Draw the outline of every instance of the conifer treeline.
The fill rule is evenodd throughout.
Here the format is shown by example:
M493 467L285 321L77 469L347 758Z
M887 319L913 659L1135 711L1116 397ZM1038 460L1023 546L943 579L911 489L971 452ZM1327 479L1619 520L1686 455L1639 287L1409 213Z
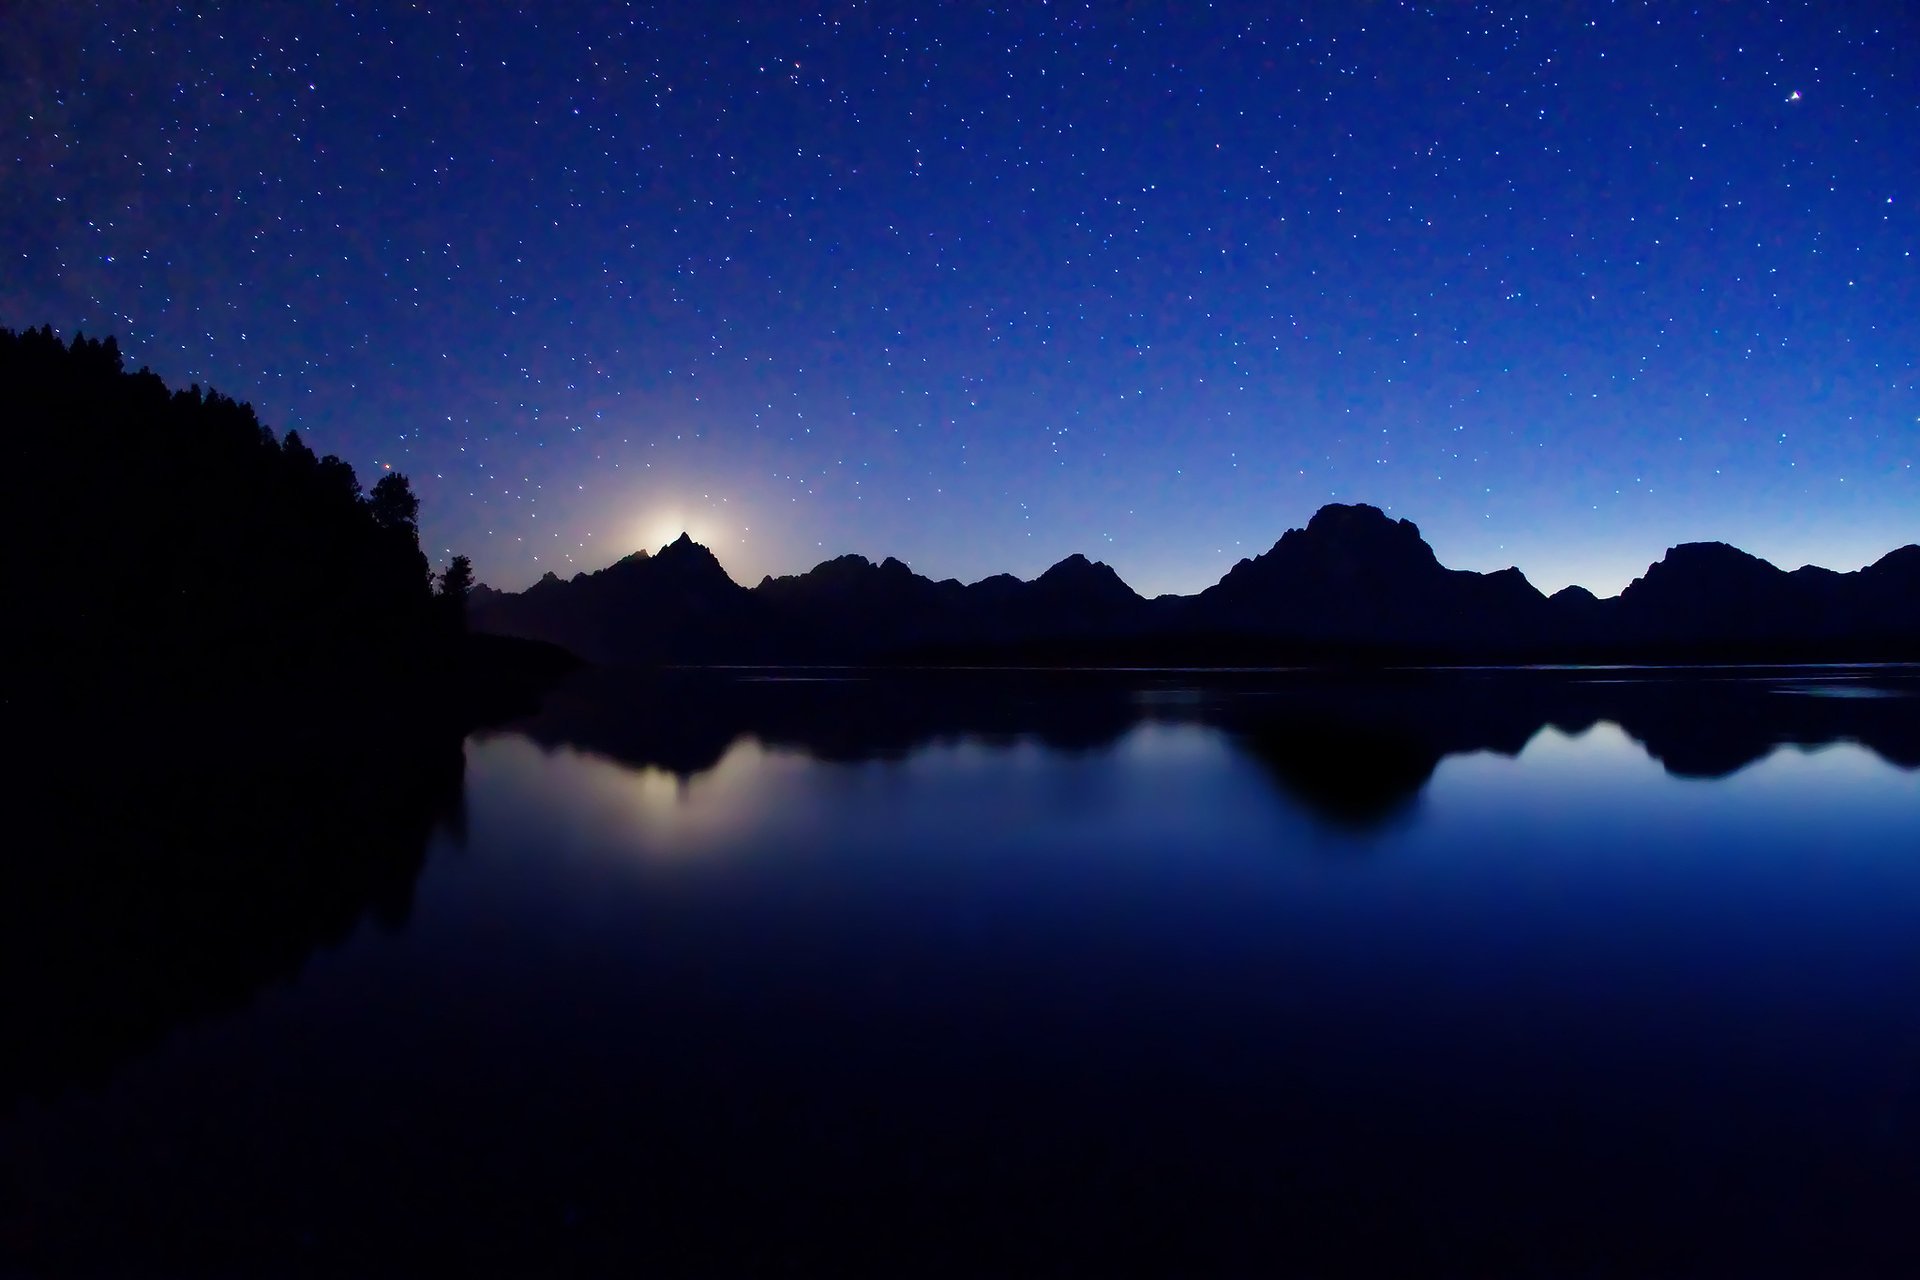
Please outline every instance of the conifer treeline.
M150 370L127 373L116 340L76 336L66 344L46 328L0 331L0 403L7 407L0 475L4 475L10 642L19 660L7 682L42 680L48 671L244 685L306 673L386 666L399 654L417 655L460 625L467 572L459 563L439 597L417 535L418 502L404 474L386 473L366 492L351 466L335 456L318 457L291 431L278 440L247 405L197 386L173 392Z

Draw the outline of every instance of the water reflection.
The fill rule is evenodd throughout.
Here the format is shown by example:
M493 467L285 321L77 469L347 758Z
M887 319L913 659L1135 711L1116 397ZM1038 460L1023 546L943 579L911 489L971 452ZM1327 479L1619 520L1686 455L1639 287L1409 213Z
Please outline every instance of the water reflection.
M1058 753L1105 751L1143 723L1205 725L1237 745L1289 800L1333 827L1361 832L1407 814L1443 759L1479 751L1514 757L1544 728L1575 736L1603 722L1617 725L1671 776L1708 779L1728 776L1786 745L1809 747L1854 741L1900 769L1920 768L1920 723L1906 699L1920 684L1910 667L1808 673L1621 671L1411 672L1361 677L1316 673L913 672L777 680L755 673L671 672L652 676L603 670L585 673L512 731L548 747L571 747L686 781L712 774L743 741L828 762L898 761L926 747L964 740L1002 749L1024 740Z
M897 675L809 682L691 673L576 680L537 718L467 743L464 792L401 787L383 825L356 804L295 813L314 830L255 834L349 855L308 920L268 881L257 931L280 951L215 947L233 1017L186 1000L157 1005L180 1029L101 1088L0 1112L0 1267L30 1274L836 1274L1604 1274L1916 1274L1909 1199L1920 1132L1914 951L1920 887L1910 698L1805 697L1787 684L1909 690L1909 672L1762 679L1567 672L1393 677ZM183 887L155 924L157 976L197 930L234 934L251 898L196 905ZM449 795L464 794L464 846L444 827L422 869L418 843ZM362 929L279 984L304 953L377 914L405 931ZM129 918L132 907L67 944L71 964ZM398 841L352 852L370 828Z
M104 1082L119 1064L150 1048L179 1026L243 1007L262 987L297 973L316 949L340 942L367 920L388 931L406 925L431 834L442 829L457 842L464 828L462 744L455 735L318 734L300 742L225 743L181 725L151 756L84 769L59 760L20 792L22 804L10 815L23 842L0 861L0 1002L8 1047L0 1056L0 1115L21 1099Z
M1672 777L1726 778L1788 745L1809 751L1850 743L1903 770L1920 767L1919 673L1895 668L1765 672L1546 671L1335 676L1324 673L844 673L802 677L751 673L585 671L491 745L473 785L569 798L540 840L632 840L657 851L702 850L805 827L833 786L873 785L884 816L885 792L914 782L906 773L832 782L807 763L898 766L919 758L942 776L993 760L996 773L940 820L1007 824L1076 810L1144 830L1172 815L1187 821L1207 804L1171 791L1183 754L1215 767L1223 745L1253 766L1284 804L1339 836L1362 837L1410 818L1443 760L1482 753L1511 758L1535 743L1538 779L1552 777L1553 746L1612 725ZM339 941L367 918L392 929L405 921L432 830L461 830L463 761L455 743L318 744L302 758L263 761L233 747L195 741L70 801L41 793L24 829L59 832L43 855L7 858L0 897L0 977L13 1050L0 1059L0 1101L96 1079L179 1024L242 1005L261 985L296 972L315 948ZM1060 760L1122 752L1123 773L1060 770ZM1591 772L1617 756L1588 742L1565 753L1570 768ZM1044 762L1048 794L1023 795L1014 775ZM1828 792L1864 757L1840 753L1820 775Z
M787 823L795 822L815 781L804 776L810 762L796 751L769 748L749 736L735 739L712 765L696 774L672 772L659 766L623 764L595 752L567 747L545 748L520 735L490 735L470 763L468 786L475 794L539 799L543 822L537 845L545 855L612 844L669 857L701 855L768 821L770 814L785 812Z

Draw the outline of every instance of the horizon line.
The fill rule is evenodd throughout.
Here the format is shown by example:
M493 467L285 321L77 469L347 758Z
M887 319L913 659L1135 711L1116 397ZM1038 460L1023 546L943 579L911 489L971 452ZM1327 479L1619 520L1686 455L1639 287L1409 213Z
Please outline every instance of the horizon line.
M955 582L968 588L1001 576L1028 583L1078 556L1093 566L1106 568L1142 600L1196 596L1215 585L1236 567L1272 551L1287 534L1305 529L1305 524L1289 526L1275 541L1256 553L1238 558L1213 581L1190 592L1166 591L1148 595L1140 591L1112 564L1082 552L1072 551L1054 560L1032 578L1021 578L1007 569L969 580L953 575L937 577L913 568L911 562L890 554L877 559L857 550L828 555L801 568L784 573L764 573L758 582L741 582L713 547L694 538L688 529L656 548L641 547L618 556L597 568L579 569L567 575L548 568L525 586L514 590L496 588L483 581L476 585L506 594L519 595L550 576L563 583L600 573L636 556L653 559L684 540L711 556L730 582L744 590L754 590L768 581L802 577L831 562L853 557L876 567L891 559L931 582ZM1548 598L1572 587L1582 589L1598 599L1613 599L1680 547L1701 545L1726 546L1785 574L1811 568L1842 574L1858 572L1907 547L1920 546L1917 542L1899 543L1853 569L1838 569L1808 562L1790 569L1721 539L1691 540L1670 545L1618 589L1605 595L1574 581L1549 592L1515 563L1492 570L1460 569L1442 562L1416 521L1391 515L1389 511L1370 502L1322 503L1314 515L1331 507L1370 508L1389 521L1412 523L1422 544L1428 547L1444 570L1482 574L1517 571L1535 591Z

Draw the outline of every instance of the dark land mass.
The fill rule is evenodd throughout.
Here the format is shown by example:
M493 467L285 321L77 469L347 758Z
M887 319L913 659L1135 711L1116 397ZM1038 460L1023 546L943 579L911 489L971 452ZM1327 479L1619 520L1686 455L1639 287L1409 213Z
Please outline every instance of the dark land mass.
M1149 719L1218 726L1286 793L1329 824L1366 828L1405 813L1445 758L1469 751L1517 752L1539 730L1617 723L1675 775L1721 777L1785 744L1859 743L1903 769L1920 768L1920 677L1903 668L1783 672L1476 672L750 671L632 670L644 662L1185 661L1270 663L1290 654L1344 662L1568 651L1563 625L1591 649L1638 653L1893 657L1913 651L1915 548L1855 574L1783 573L1728 548L1678 548L1615 602L1565 592L1543 603L1518 574L1460 575L1439 566L1411 527L1366 508L1331 508L1198 598L1143 601L1105 567L1074 557L1034 582L933 583L898 564L846 559L747 592L691 542L515 596L466 591L458 564L436 578L418 547L415 503L402 476L362 489L350 466L267 431L244 404L124 371L113 343L0 331L10 601L0 699L14 760L5 785L13 824L0 865L0 1114L101 1084L182 1025L237 1010L355 931L404 925L433 833L462 833L464 739L507 721L536 741L694 776L743 736L839 762L897 758L938 740L1041 741L1058 750L1099 751ZM765 1169L766 1137L742 1122L761 1064L776 1057L795 1097L842 1078L846 1027L821 1026L811 1011L760 1026L656 1095L691 1136L644 1185L612 1185L569 1256L554 1251L558 1207L534 1202L595 1151L591 1142L544 1151L553 1164L498 1177L483 1155L448 1187L367 1171L369 1213L299 1200L271 1176L312 1153L273 1151L234 1203L193 1203L144 1222L115 1220L110 1199L71 1205L36 1237L6 1206L23 1202L27 1165L0 1161L0 1271L206 1274L208 1257L236 1259L231 1271L338 1274L332 1258L296 1253L300 1221L369 1224L363 1245L410 1273L450 1260L552 1272L570 1256L623 1258L656 1244L694 1274L824 1219L862 1225L836 1255L910 1238L929 1256L1017 1204L1037 1234L1098 1250L1152 1199L1111 1199L1093 1179L1047 1184L1046 1133L1019 1134L954 1115L955 1147L1013 1179L969 1189L900 1141L886 1167L821 1159L860 1117L865 1087L836 1113L793 1114L792 1164ZM1178 1252L1201 1269L1232 1241L1244 1170L1211 1165L1187 1109L1144 1107L1129 1115L1193 1158L1151 1173L1154 1194L1222 1211L1189 1213ZM1331 1203L1275 1197L1276 1225L1380 1242L1404 1172L1354 1144L1356 1196ZM978 1084L962 1059L905 1074L937 1113ZM933 1001L897 1046L938 1045L952 1011ZM664 1019L699 1003L701 987L669 973L655 1009ZM1036 1091L1025 1112L1069 1119L1078 1095ZM1546 1130L1522 1162L1551 1171L1568 1156ZM744 1204L715 1196L746 1168L767 1195ZM1288 1105L1287 1080L1218 1092ZM1371 1105L1329 1122L1364 1136L1378 1125ZM680 1029L721 1026L728 1011L693 1008ZM583 668L554 643L626 668ZM166 1207L173 1188L140 1188L138 1203ZM797 1269L794 1257L759 1254L760 1270ZM368 1132L391 1114L367 1099ZM1485 1137L1462 1120L1459 1151ZM469 632L468 607L497 633Z
M1571 661L1754 662L1890 661L1920 659L1920 545L1908 545L1851 574L1809 567L1788 572L1722 543L1692 543L1673 548L1616 597L1600 600L1579 587L1544 596L1515 568L1485 574L1442 567L1414 524L1365 505L1331 505L1196 596L1141 598L1109 566L1072 555L1031 582L1000 574L972 584L927 579L891 557L878 564L850 554L749 589L734 583L710 551L684 537L655 554L634 553L608 568L563 580L551 573L522 593L476 590L473 616L477 628L552 642L597 662L626 664L879 663L1107 666L1458 663Z
M235 1006L365 920L401 921L433 826L458 817L464 737L474 726L528 711L574 659L544 644L467 633L462 564L436 580L417 543L417 504L404 477L390 473L365 492L350 466L264 428L248 406L197 388L175 393L151 372L126 373L115 342L0 330L0 399L9 413L0 468L9 555L0 705L12 765L5 780L12 833L0 858L0 1011L9 1048L0 1057L0 1103L94 1079L183 1021Z
M558 686L537 715L506 727L548 747L571 747L690 778L711 769L742 737L838 763L898 759L929 744L964 739L1002 744L1030 738L1058 751L1099 750L1147 720L1219 727L1265 768L1277 786L1320 817L1341 826L1364 827L1390 818L1415 800L1442 759L1478 751L1514 756L1545 727L1576 735L1600 723L1616 723L1673 776L1723 778L1787 745L1809 748L1853 741L1902 769L1920 769L1920 668L1835 669L1397 671L1392 673L893 670L790 672L586 669Z

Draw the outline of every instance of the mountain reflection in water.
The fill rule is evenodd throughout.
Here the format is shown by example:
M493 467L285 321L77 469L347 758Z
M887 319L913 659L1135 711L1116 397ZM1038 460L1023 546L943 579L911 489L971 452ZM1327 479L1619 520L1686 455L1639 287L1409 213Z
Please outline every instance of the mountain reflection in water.
M28 1274L1555 1274L1916 1274L1920 1245L1907 1226L1920 1128L1918 673L1882 670L1141 673L582 671L537 716L467 739L463 761L408 749L277 804L235 761L172 802L169 830L205 837L201 859L165 867L129 849L9 883L6 981L10 1057L0 1100L0 1271ZM207 763L182 759L125 807L125 825Z
M1443 758L1480 751L1514 757L1545 727L1576 735L1600 723L1615 723L1674 777L1723 778L1787 745L1809 748L1854 741L1900 769L1920 768L1920 716L1906 699L1920 687L1913 668L1777 672L1747 670L1442 670L1387 673L1272 672L954 671L795 675L687 670L648 674L605 669L585 672L551 697L540 715L509 729L545 746L571 746L625 764L692 778L714 768L734 743L745 738L831 763L902 759L920 747L965 739L993 746L1028 740L1060 753L1104 750L1144 723L1190 724L1218 730L1264 768L1281 791L1328 824L1358 830L1390 819L1415 801Z

